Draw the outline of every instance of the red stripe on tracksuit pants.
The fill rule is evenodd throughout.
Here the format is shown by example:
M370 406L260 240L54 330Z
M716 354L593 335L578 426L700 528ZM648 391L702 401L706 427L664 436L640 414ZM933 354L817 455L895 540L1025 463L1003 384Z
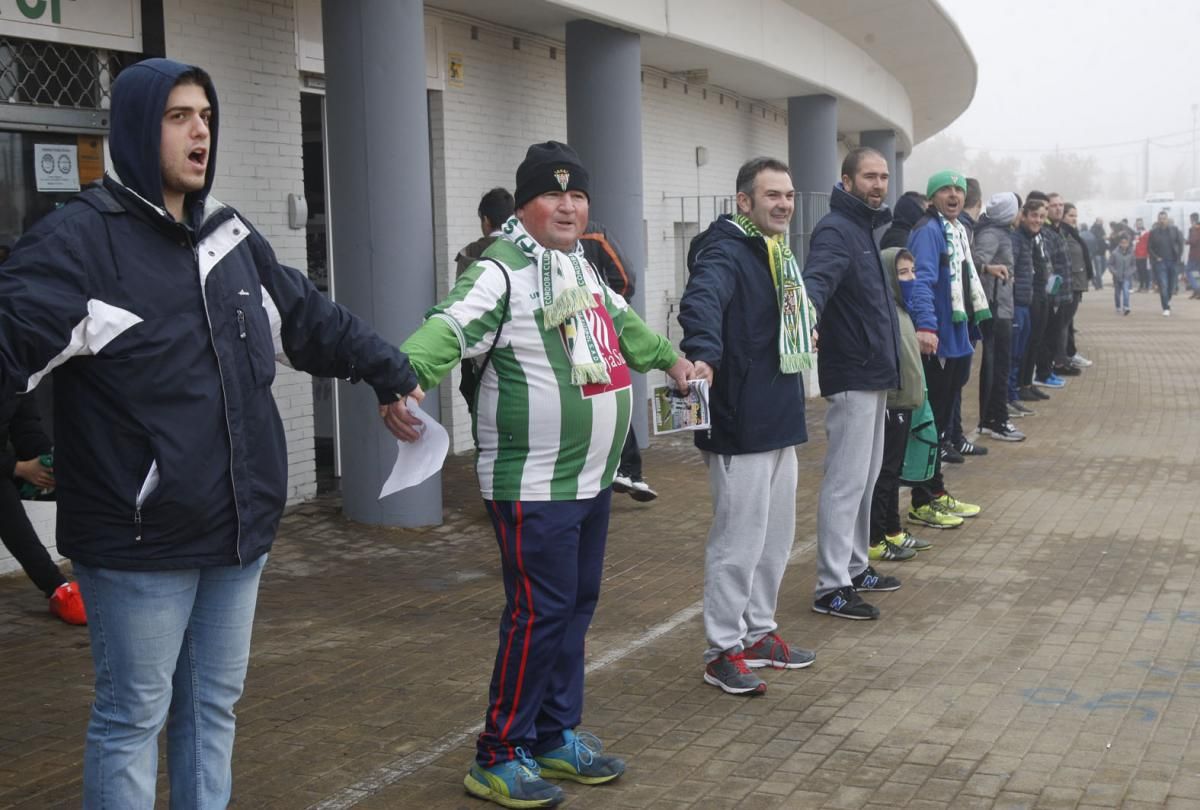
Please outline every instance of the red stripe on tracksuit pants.
M500 621L498 648L489 691L489 703L484 730L477 740L477 762L485 767L513 759L517 746L535 756L562 744L562 730L576 728L582 717L584 674L584 639L598 600L612 491L607 489L595 498L569 501L486 501L500 550L506 602Z

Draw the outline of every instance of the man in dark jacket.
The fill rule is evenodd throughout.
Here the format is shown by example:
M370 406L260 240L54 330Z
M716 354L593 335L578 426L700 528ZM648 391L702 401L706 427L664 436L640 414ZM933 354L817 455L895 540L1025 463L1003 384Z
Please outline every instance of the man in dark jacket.
M821 392L827 403L826 417L827 449L817 515L817 577L813 611L850 619L877 619L879 610L863 600L858 591L892 591L901 587L898 578L878 575L869 564L871 500L882 460L887 390L900 387L898 322L890 285L872 233L887 222L891 214L885 203L889 174L886 158L874 149L862 147L851 150L842 164L841 183L833 188L829 212L814 228L803 276L805 287L817 312L820 337L818 367Z
M909 235L916 222L921 219L924 214L927 202L925 196L917 191L906 191L898 199L892 221L882 237L880 243L880 250L895 247L906 247Z
M500 226L512 216L515 205L513 195L504 187L496 187L484 194L479 203L477 213L480 223L481 237L462 248L456 256L456 278L462 275L471 264L482 256L484 251L500 236Z
M22 238L0 274L0 397L31 389L55 367L58 548L72 560L85 599L95 668L95 696L84 759L83 807L151 807L156 793L156 737L166 722L172 806L225 807L230 797L235 704L243 689L259 578L286 501L287 455L282 423L270 390L277 356L310 373L365 380L376 390L384 423L399 439L416 439L415 419L400 397L423 397L405 357L347 311L329 301L297 271L279 265L265 239L234 210L211 197L220 119L215 89L205 71L165 59L150 59L124 69L112 87L110 148L115 172L42 220Z
M776 633L775 608L795 533L795 503L798 466L795 446L807 440L802 370L814 366L810 308L794 256L782 241L794 211L794 190L787 165L772 158L755 158L742 166L737 176L737 216L723 215L693 241L688 255L689 280L679 305L678 319L684 333L681 348L695 365L694 374L710 381L711 430L697 432L694 439L707 465L714 512L706 549L704 620L707 643L704 680L732 694L762 694L767 685L750 670L754 667L799 668L813 663L813 653L788 646Z
M1025 403L1043 398L1025 381L1023 367L1033 335L1034 322L1033 309L1037 301L1037 284L1035 267L1040 266L1042 248L1039 235L1045 216L1046 201L1038 199L1027 199L1022 207L1018 224L1011 234L1013 258L1013 309L1011 367L1008 380L1008 397L1010 413L1022 416L1034 415L1035 411ZM1042 289L1041 300L1045 297Z
M1183 238L1179 228L1170 222L1168 211L1164 210L1158 214L1157 221L1151 230L1148 242L1149 258L1157 280L1164 317L1171 314L1170 302L1176 290L1179 269L1178 264L1183 254Z

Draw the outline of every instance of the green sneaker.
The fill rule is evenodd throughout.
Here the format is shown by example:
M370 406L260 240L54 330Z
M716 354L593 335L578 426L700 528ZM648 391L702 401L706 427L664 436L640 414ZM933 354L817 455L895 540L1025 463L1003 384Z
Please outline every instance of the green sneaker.
M464 786L469 794L495 803L504 807L518 809L551 807L560 803L565 798L561 788L544 780L540 775L538 763L529 757L523 748L517 747L515 759L495 766L484 768L477 763L473 764L464 780Z
M885 540L894 545L904 549L910 549L918 552L932 548L933 544L929 542L917 538L907 531L903 530L895 535L885 535Z
M602 754L603 746L596 736L587 732L578 733L568 729L563 731L564 745L535 757L543 776L552 779L566 779L589 785L601 784L614 780L625 772L625 762L619 758Z
M868 557L870 561L905 561L914 558L917 554L916 550L901 547L885 539L869 546Z
M944 512L930 503L917 507L910 508L908 519L912 522L920 523L938 529L951 529L959 527L964 521L961 517Z
M934 499L933 504L939 509L945 513L963 518L967 518L977 516L981 511L981 507L976 505L957 500L948 493L944 494Z

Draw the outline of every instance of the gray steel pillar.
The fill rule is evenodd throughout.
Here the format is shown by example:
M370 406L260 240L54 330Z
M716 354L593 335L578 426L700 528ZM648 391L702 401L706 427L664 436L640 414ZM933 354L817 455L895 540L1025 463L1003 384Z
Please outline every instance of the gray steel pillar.
M832 96L821 94L788 98L788 160L796 192L816 192L827 194L840 179L837 140L837 99Z
M859 140L861 146L873 148L883 154L887 162L891 175L887 195L885 200L888 206L894 209L897 198L904 189L899 189L895 175L897 162L896 139L894 129L861 131Z
M606 226L619 243L629 264L635 287L632 306L639 315L645 316L645 264L646 250L643 220L643 185L640 36L588 20L576 20L566 25L566 95L568 143L578 152L591 177L590 218ZM642 448L648 441L647 383L644 375L634 374L632 424Z
M788 153L787 160L798 197L796 214L793 219L790 241L793 248L801 258L806 254L808 235L817 222L828 210L823 201L819 204L809 198L814 193L828 195L840 178L840 165L837 141L837 99L831 95L819 94L788 98Z
M324 51L326 75L331 247L337 301L367 321L388 341L397 345L421 324L423 312L435 301L435 281L423 11L422 0L359 0L351 3L323 2ZM440 474L413 488L378 501L379 490L396 458L396 442L377 415L377 399L369 385L339 385L343 507L349 518L373 525L413 526L439 524L442 519ZM431 415L440 416L437 394L429 393L422 408Z

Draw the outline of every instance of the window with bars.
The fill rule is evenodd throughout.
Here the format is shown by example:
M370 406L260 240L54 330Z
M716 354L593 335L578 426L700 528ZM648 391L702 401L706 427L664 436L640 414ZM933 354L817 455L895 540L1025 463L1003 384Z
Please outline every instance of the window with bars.
M60 43L0 37L0 103L30 104L85 110L108 109L112 81L122 68L137 61L139 55Z

